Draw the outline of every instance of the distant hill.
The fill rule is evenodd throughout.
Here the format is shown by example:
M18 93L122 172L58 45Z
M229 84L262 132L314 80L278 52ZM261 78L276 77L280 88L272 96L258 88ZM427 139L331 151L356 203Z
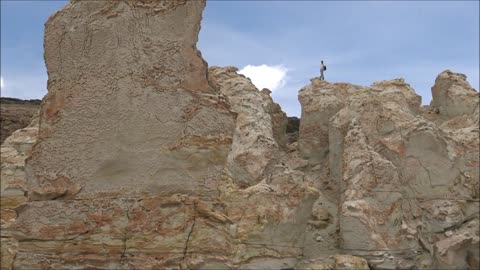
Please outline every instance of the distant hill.
M8 104L27 104L36 105L40 105L41 101L42 100L37 99L25 100L14 98L4 97L0 97L0 103L1 105Z
M0 99L0 143L1 143L16 130L26 127L30 122L33 115L38 111L41 100L23 100L14 98L2 97Z

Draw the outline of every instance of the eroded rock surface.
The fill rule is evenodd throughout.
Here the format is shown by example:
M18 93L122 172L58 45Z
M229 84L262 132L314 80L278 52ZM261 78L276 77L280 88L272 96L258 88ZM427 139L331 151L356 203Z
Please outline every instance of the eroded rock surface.
M108 1L72 1L59 12L51 16L46 24L45 37L45 58L49 76L48 93L43 102L40 114L39 140L27 165L30 188L40 190L35 199L42 200L41 190L55 181L64 182L67 189L61 196L89 199L101 196L123 196L149 193L158 194L211 192L209 186L222 177L219 175L230 148L235 120L226 103L216 96L207 81L207 67L196 47L202 12L205 3L201 1ZM48 198L55 195L43 194Z
M463 75L445 71L440 74L432 88L433 96L432 106L440 106L445 114L433 117L420 108L420 99L409 85L401 79L378 82L369 87L361 87L339 83L335 84L313 79L312 84L302 89L299 96L302 106L302 118L299 142L300 153L310 161L305 174L314 175L307 169L319 167L330 172L328 177L316 177L321 181L326 181L319 188L332 186L337 188L329 202L338 204L339 249L366 258L373 269L438 268L446 269L463 268L476 269L478 262L479 235L478 228L472 229L478 223L479 207L479 159L478 92L469 86Z
M196 47L204 1L72 1L51 17L46 24L45 55L49 78L48 93L42 102L37 126L18 131L2 145L2 257L2 267L6 269L70 269L77 268L132 269L290 268L295 266L303 252L305 235L312 206L320 193L306 183L303 173L280 162L284 152L286 116L265 91L261 92L230 68L212 68L207 75L207 66Z
M468 85L463 75L445 71L435 81L432 106L420 107L421 99L403 79L376 82L368 87L322 81L315 77L299 94L302 110L298 142L287 143L286 133L287 119L279 105L273 102L268 89L259 90L233 67L208 67L196 47L204 1L72 1L46 23L45 54L49 77L48 94L43 100L38 118L28 127L14 133L1 147L1 229L2 269L395 269L479 269L479 122L478 93Z
M464 115L472 115L476 109L478 115L478 107L479 101L478 96L478 92L469 85L464 74L455 73L449 70L446 70L437 76L434 87L432 89L432 100L430 106L431 106L437 109L441 119L445 120Z
M234 111L237 115L235 132L233 138L232 150L229 154L228 161L228 168L234 178L241 185L247 187L260 181L265 178L265 170L277 157L279 153L281 145L285 146L285 139L286 117L277 106L270 97L268 92L260 92L252 83L249 79L236 73L237 69L234 67L221 68L212 66L209 70L209 78L211 83L218 92L226 96ZM254 183L250 182L252 179Z
M17 209L23 205L28 201L27 194L28 194L27 181L25 173L25 160L30 156L33 145L37 141L38 129L38 122L35 117L27 127L16 131L3 142L0 149L1 160L0 175L0 201L1 255L1 269L10 269L13 267L14 259L17 253L18 245L18 241L12 237L12 232L11 228L18 216Z

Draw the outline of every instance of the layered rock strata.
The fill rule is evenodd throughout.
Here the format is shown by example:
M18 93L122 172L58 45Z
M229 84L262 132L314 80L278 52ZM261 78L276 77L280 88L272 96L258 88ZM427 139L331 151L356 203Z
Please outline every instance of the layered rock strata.
M30 124L25 128L16 131L3 142L0 149L1 160L0 175L0 213L1 245L1 269L11 269L18 249L18 241L12 237L13 231L10 230L18 216L18 209L25 205L28 200L27 195L28 191L25 173L25 159L30 156L33 145L37 140L38 130L38 119L34 118Z
M431 106L421 107L420 97L401 79L377 82L369 87L321 81L317 78L299 92L302 111L298 141L287 145L285 132L287 120L280 107L273 102L268 89L259 90L233 67L208 67L196 47L204 1L72 1L46 23L45 56L49 76L48 93L42 103L38 119L6 140L1 149L1 227L2 269L369 269L479 268L479 140L478 93L468 85L463 75L447 71L440 73L432 90L433 98Z
M278 104L274 103L267 88L262 93L257 89L249 79L236 73L237 68L233 67L219 68L221 67L211 67L209 70L209 77L211 84L218 92L226 97L232 109L236 114L236 126L233 138L232 148L229 154L227 166L233 177L242 187L247 187L260 181L265 178L265 169L269 168L278 158L281 146L285 147L286 143L286 116L280 109Z

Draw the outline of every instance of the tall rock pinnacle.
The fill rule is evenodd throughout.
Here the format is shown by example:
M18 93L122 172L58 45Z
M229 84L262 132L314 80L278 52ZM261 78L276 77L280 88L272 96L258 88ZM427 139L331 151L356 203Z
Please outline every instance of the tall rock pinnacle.
M231 142L234 117L225 104L215 96L207 81L207 66L196 47L202 12L206 1L73 1L46 22L45 47L45 57L49 76L48 93L41 108L40 119L39 141L27 165L27 173L31 177L30 186L38 192L30 194L32 200L52 199L60 196L88 198L100 193L106 195L149 193L194 192L208 171L214 167L223 165ZM52 193L48 185L57 181L65 182L66 189Z

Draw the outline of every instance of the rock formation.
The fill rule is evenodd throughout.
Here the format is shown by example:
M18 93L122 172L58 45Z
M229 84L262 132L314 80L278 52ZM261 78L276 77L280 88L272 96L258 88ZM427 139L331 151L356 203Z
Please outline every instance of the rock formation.
M34 118L28 127L16 131L4 141L0 149L1 160L0 177L1 184L0 195L0 207L1 251L1 269L11 269L15 258L18 246L17 241L12 236L12 230L9 230L18 216L18 209L25 205L28 200L26 196L27 190L27 180L25 174L25 159L30 156L33 144L37 141L38 129L38 119Z
M286 135L287 117L271 98L269 89L259 90L233 67L208 67L196 47L204 1L89 1L73 0L46 23L45 54L49 78L48 93L42 102L38 118L27 128L17 131L1 145L2 269L332 269L479 268L479 142L478 93L469 86L463 75L445 71L436 79L432 105L420 108L420 97L401 79L380 82L364 87L343 83L332 84L316 78L298 94L303 108L298 141L288 144Z
M366 258L374 269L440 268L444 269L465 268L476 269L478 265L479 239L478 219L479 211L479 158L478 93L469 86L463 75L445 71L439 75L432 89L433 95L432 108L421 110L419 96L401 79L378 82L369 87L361 87L341 83L335 84L313 79L311 84L300 91L299 98L302 105L302 113L299 144L300 153L309 160L310 166L320 166L330 174L324 179L318 177L323 186L316 186L320 191L330 187L336 194L332 200L338 204L339 249ZM422 117L422 111L439 111L438 120L431 116ZM442 114L443 109L455 113Z
M209 77L211 81L211 85L221 94L225 95L234 112L237 114L236 121L236 126L233 138L232 148L229 154L227 166L233 177L240 185L246 187L255 184L265 178L265 170L276 158L280 149L279 143L285 145L284 139L281 139L274 133L281 134L285 137L285 126L279 131L276 127L286 122L286 115L281 115L285 121L280 120L281 123L276 124L273 117L275 113L273 100L270 98L269 93L263 93L257 90L250 80L236 73L237 68L233 67L221 68L213 67L209 69Z
M435 107L438 111L439 115L442 120L451 119L458 116L467 115L472 115L477 109L477 116L478 114L478 92L470 86L466 80L466 75L455 73L447 70L439 75L436 79L434 87L432 89L432 98L431 106Z
M203 188L210 192L208 185L215 185L231 144L234 116L227 104L217 97L207 81L207 66L196 47L202 12L205 3L201 1L108 1L73 1L50 18L46 24L45 37L45 58L49 76L48 93L43 102L40 114L39 140L26 167L30 187L39 192L29 194L31 199L42 201L42 198L71 197L86 199L105 197L125 196L143 194L202 193ZM66 190L58 190L51 194L42 190L52 182L64 182Z
M312 205L319 193L304 183L302 173L279 163L285 142L285 115L266 93L258 91L249 80L228 69L212 69L207 75L207 66L196 47L204 1L108 1L72 1L51 17L46 24L45 55L49 78L47 95L40 106L38 134L32 150L27 152L13 151L9 138L2 148L2 191L2 198L12 201L2 205L2 230L4 234L5 268L106 268L111 269L206 268L253 268L293 266L302 252L304 236ZM12 138L27 131L21 129Z

